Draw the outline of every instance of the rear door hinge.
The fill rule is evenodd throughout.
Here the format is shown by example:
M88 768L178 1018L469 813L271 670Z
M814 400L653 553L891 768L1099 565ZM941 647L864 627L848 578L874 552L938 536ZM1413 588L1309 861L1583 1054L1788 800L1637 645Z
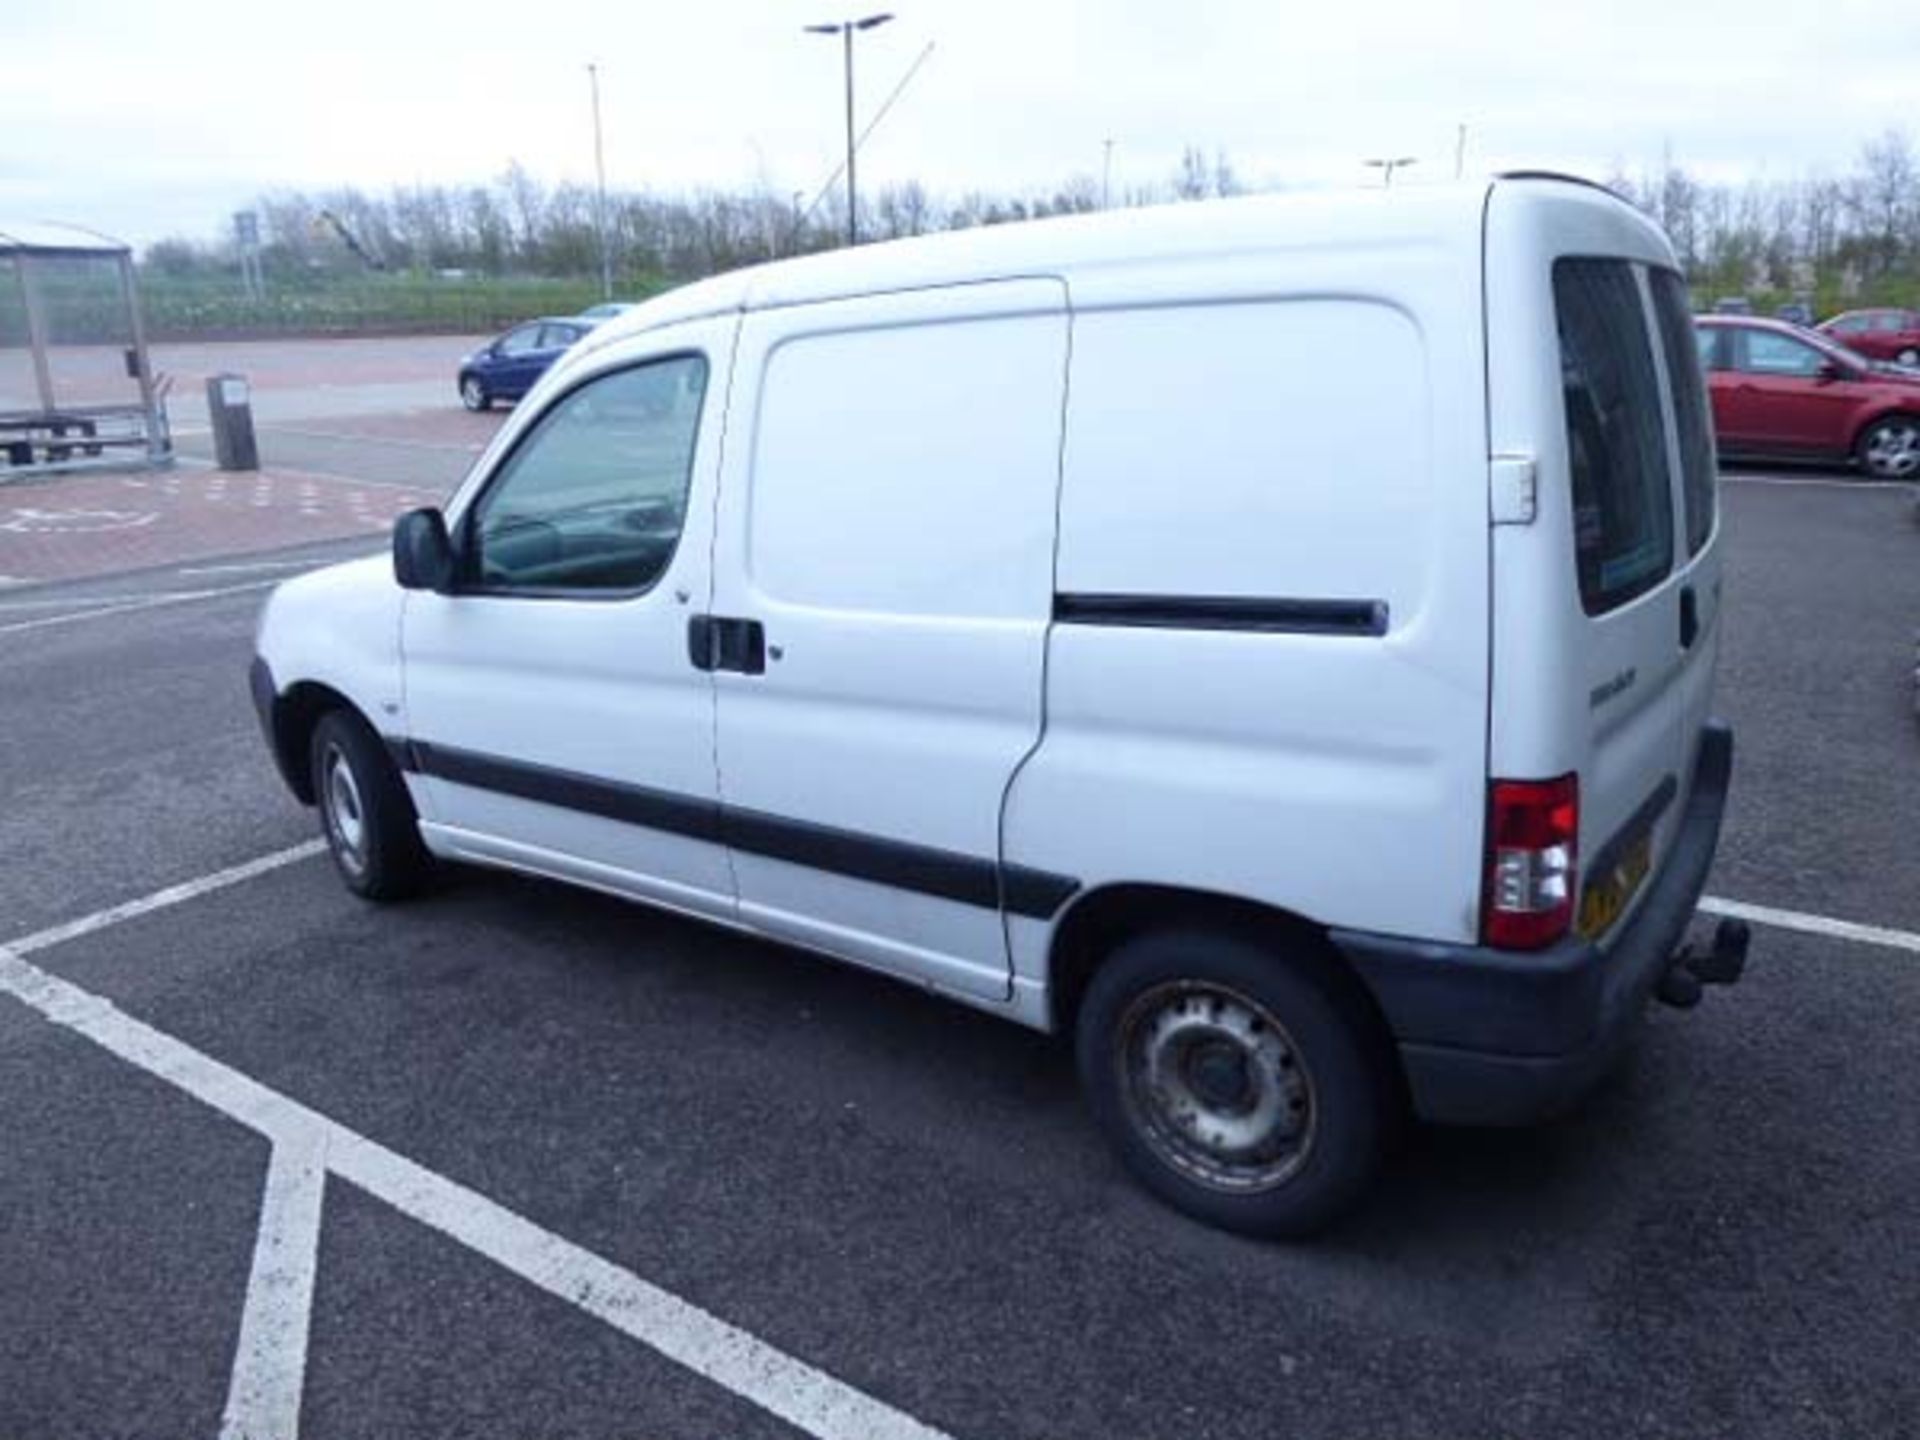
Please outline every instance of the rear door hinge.
M1491 497L1491 520L1494 525L1523 525L1533 523L1537 513L1537 467L1533 457L1522 455L1496 455L1490 462Z

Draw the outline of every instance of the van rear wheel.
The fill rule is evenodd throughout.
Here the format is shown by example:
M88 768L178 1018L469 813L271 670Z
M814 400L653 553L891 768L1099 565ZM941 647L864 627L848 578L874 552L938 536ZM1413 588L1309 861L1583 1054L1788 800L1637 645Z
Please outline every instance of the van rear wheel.
M1319 971L1316 957L1298 957L1230 933L1180 928L1143 935L1121 944L1097 971L1081 1007L1076 1038L1078 1069L1088 1104L1124 1163L1141 1183L1175 1208L1220 1228L1269 1237L1303 1237L1326 1224L1358 1200L1376 1173L1396 1119L1399 1097L1369 1015Z

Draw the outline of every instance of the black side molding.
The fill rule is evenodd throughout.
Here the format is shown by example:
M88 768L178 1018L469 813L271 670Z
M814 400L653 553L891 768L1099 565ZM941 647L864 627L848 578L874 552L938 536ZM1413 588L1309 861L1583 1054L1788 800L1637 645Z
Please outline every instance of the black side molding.
M740 851L962 903L1042 919L1052 917L1081 887L1073 878L980 857L749 810L636 785L414 740L389 738L388 751L402 769L481 789L646 828L731 846Z
M1386 601L1368 600L1065 593L1055 596L1053 617L1056 623L1162 629L1214 630L1349 637L1379 637L1387 634L1389 615Z
M407 759L400 760L404 768L459 784L647 828L715 842L722 841L719 803L548 767L413 740L397 742Z

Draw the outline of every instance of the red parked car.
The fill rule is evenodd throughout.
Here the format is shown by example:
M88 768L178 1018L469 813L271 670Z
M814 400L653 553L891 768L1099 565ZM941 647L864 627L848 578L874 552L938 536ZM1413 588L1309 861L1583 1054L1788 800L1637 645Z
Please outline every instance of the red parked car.
M1908 366L1920 366L1920 312L1901 309L1880 308L1850 311L1834 316L1818 327L1822 333L1859 354Z
M1854 462L1875 479L1920 479L1920 374L1876 363L1814 332L1768 319L1725 316L1697 316L1695 322L1703 362L1707 370L1718 448L1724 457Z

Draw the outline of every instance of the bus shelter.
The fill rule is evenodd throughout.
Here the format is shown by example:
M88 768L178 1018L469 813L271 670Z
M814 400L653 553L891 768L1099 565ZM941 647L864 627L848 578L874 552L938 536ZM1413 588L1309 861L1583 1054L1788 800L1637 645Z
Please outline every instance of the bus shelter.
M0 223L0 483L50 471L129 465L155 466L171 463L172 450L164 406L164 385L156 382L149 357L131 251L122 243L71 225Z

